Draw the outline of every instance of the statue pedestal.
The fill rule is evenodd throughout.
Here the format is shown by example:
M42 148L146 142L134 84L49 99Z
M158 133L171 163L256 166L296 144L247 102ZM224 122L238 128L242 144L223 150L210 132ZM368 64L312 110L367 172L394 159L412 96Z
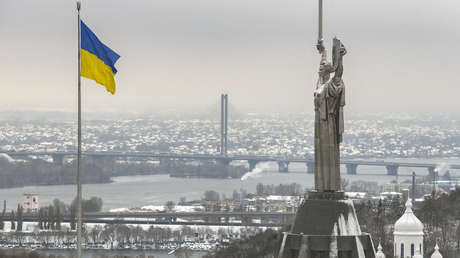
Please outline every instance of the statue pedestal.
M345 200L343 192L309 192L309 198L304 201L299 208L291 232L285 232L278 258L375 258L375 250L370 235L361 232L354 207L351 200Z
M345 200L345 193L341 191L333 192L325 192L311 191L309 192L308 193L308 199L311 200Z
M374 252L372 249L372 241L369 235L364 234L360 236L317 236L285 233L280 251L279 258L375 258Z

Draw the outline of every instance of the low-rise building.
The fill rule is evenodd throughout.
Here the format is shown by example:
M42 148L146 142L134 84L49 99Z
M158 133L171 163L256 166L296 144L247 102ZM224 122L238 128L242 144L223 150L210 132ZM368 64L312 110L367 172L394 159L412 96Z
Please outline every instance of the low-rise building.
M26 213L33 212L38 212L39 208L39 195L37 194L24 194L23 197L23 208Z

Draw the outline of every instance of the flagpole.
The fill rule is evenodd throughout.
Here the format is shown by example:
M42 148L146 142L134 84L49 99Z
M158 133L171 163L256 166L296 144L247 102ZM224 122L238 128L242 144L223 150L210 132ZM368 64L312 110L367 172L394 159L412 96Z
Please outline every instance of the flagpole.
M318 41L321 41L323 38L323 0L319 0L318 7Z
M80 14L81 2L77 0L78 26L78 141L77 172L77 257L80 258L82 257L82 203L81 205L82 197L82 193L81 170L81 155L82 157L81 148L81 55L80 51L81 47L81 27Z

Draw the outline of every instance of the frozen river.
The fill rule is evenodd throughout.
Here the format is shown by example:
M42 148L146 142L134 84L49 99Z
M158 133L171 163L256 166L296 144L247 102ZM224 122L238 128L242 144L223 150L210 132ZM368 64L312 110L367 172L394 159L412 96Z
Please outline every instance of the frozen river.
M243 181L239 179L226 179L172 178L167 175L130 176L113 178L114 182L109 184L83 184L84 197L98 196L102 198L104 203L104 211L116 208L131 208L149 205L161 205L170 200L177 202L182 196L189 200L200 199L206 190L213 190L231 197L233 191L243 189L249 192L255 192L257 183L270 184L281 184L298 183L305 187L312 187L314 178L313 174L307 174L305 165L296 163L290 164L290 173L277 173L277 163L262 163L261 168L262 172L255 177L251 177ZM76 195L76 187L72 185L61 185L57 186L32 186L20 188L0 189L0 200L6 200L8 210L16 209L18 202L22 202L22 194L27 193L40 194L40 205L48 205L56 198L69 203ZM357 180L376 181L380 184L389 182L397 178L393 176L387 176L385 167L373 167L359 166L357 175L352 176L341 173L343 177L352 181ZM406 180L413 170L419 175L427 175L427 169L400 168L398 180ZM460 159L428 160L413 160L404 161L434 163L449 163L460 164ZM455 170L450 173L456 176L460 176L460 172ZM342 172L347 171L342 166Z

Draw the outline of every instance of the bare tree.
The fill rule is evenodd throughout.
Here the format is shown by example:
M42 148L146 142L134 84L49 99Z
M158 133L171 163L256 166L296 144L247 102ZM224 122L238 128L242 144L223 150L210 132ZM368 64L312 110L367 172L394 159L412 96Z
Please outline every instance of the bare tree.
M22 206L18 204L17 211L17 231L22 231L23 225L23 208Z
M4 223L6 211L6 200L4 200L4 203L2 213L0 217L0 230L4 230Z
M100 238L102 234L103 228L101 225L95 225L92 229L90 234L91 236L91 240L93 243L97 243L100 242Z
M11 229L13 231L16 229L15 216L14 210L12 210L11 213L10 217Z
M164 206L164 207L167 212L171 212L173 211L175 207L175 203L172 201L167 201Z

